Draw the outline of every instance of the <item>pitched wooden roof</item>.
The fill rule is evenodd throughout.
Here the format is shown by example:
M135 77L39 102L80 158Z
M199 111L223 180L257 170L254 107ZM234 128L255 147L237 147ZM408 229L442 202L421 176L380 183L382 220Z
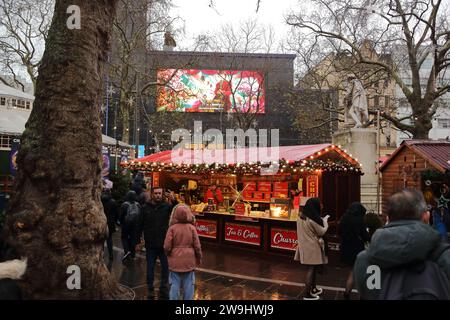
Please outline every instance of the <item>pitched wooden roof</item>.
M443 173L450 169L450 141L445 141L439 140L435 141L431 140L405 140L395 151L382 165L379 171L383 171L396 156L399 152L405 148L409 148L409 149L429 162L434 168Z

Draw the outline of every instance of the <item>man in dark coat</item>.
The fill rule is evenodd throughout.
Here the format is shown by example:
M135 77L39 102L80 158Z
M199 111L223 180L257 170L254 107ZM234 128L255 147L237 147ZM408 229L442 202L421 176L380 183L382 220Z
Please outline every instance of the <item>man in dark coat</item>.
M351 268L346 281L346 289L344 293L344 298L349 300L351 291L353 287L353 273L352 271L357 255L365 249L365 245L370 239L364 223L364 218L366 211L365 207L360 202L354 202L349 207L341 219L339 225L339 235L341 239L341 258L342 262Z
M101 197L101 201L103 205L105 215L107 219L108 231L108 237L106 241L110 260L113 260L113 249L112 236L116 229L116 224L118 220L118 210L116 202L111 195L110 189L105 189L102 193Z
M159 258L161 266L160 298L168 299L169 284L168 286L169 270L167 257L164 251L164 242L169 225L170 216L173 208L177 203L172 193L166 193L164 197L163 188L154 188L152 191L152 196L150 201L145 203L141 217L140 228L139 235L143 231L145 243L147 264L147 281L149 294L149 298L154 298L154 270L157 258Z
M405 269L409 265L428 260L441 241L439 234L428 223L430 214L422 194L416 190L404 190L391 196L387 202L387 212L389 219L389 223L374 233L369 248L358 254L354 268L355 285L362 299L369 300L375 300L380 298L382 286L378 288L369 288L367 279L373 275L368 270L368 266L377 266L381 269L379 283L382 284L387 270L398 269ZM445 250L436 257L434 261L447 277L448 281L450 277L450 250Z

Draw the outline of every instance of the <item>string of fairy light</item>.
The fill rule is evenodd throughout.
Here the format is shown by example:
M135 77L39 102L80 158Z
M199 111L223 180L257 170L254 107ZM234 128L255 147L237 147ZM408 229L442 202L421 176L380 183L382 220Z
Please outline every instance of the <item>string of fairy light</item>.
M339 146L332 145L323 149L301 160L292 160L282 159L268 163L255 162L243 163L233 163L225 164L223 163L179 164L159 162L149 162L137 161L125 162L121 164L124 168L134 170L156 172L163 172L189 174L225 174L248 175L257 175L261 174L262 170L276 170L280 174L296 174L305 172L309 173L313 172L317 173L326 172L353 172L358 174L362 174L362 166L358 161L358 159L354 158ZM343 159L337 161L317 159L332 150L340 154Z

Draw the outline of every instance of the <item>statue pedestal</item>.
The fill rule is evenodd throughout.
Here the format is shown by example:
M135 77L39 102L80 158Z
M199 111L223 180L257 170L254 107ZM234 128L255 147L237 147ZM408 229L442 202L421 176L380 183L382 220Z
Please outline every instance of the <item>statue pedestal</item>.
M378 157L377 152L377 133L375 129L359 128L346 128L333 133L332 144L339 145L355 158L362 164L362 170L364 174L361 178L361 202L365 205L367 209L376 209L376 201L378 177L376 173Z

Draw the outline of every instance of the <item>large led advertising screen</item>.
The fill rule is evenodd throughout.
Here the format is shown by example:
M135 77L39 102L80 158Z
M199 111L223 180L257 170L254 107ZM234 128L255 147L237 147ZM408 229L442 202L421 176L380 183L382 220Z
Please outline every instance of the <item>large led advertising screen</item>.
M265 113L265 99L264 78L263 73L256 71L216 70L180 69L162 69L157 71L158 86L157 111L164 111L193 112L222 112Z

